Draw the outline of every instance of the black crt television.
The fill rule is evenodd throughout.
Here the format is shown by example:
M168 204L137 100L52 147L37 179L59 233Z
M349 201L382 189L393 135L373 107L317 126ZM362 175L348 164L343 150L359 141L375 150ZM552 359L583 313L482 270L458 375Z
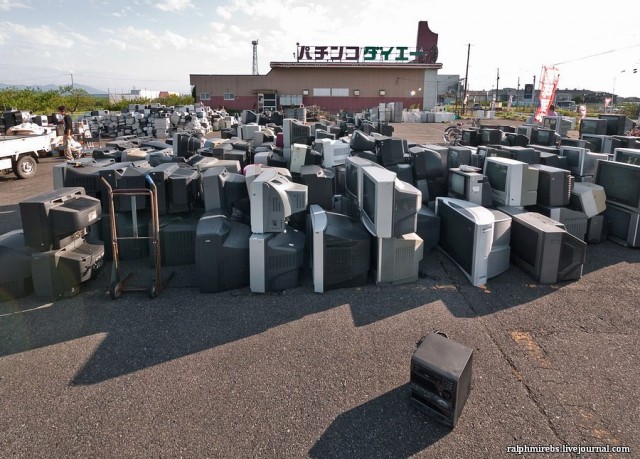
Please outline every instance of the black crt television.
M599 118L591 117L585 117L580 121L579 130L579 135L581 138L583 134L607 135L607 120Z
M376 140L377 155L380 159L380 164L384 166L389 166L402 163L404 160L404 154L406 150L406 141L403 139L391 137L383 137Z
M196 229L196 236L195 265L198 283L201 292L219 292L248 286L250 277L249 250L249 240L251 236L251 230L249 225L229 219L218 211L204 213L199 220Z
M84 189L79 187L65 187L28 198L19 203L20 212L25 243L28 247L42 252L54 249L60 249L77 239L81 239L86 233L88 227L101 219L102 213L101 203L99 199L86 195Z
M328 211L332 210L333 204L333 197L335 193L335 173L331 170L322 168L316 165L306 165L301 167L299 182L307 186L308 192L308 205L316 204Z
M560 223L536 212L524 212L512 214L511 235L511 262L523 270L540 283L546 284L580 279L586 257L586 243L566 231Z
M479 145L481 140L478 129L463 129L460 141L461 144L465 146L473 146L475 147Z
M554 146L559 142L560 136L555 130L551 129L538 128L532 130L530 144L549 146Z
M206 170L201 175L201 182L204 207L205 211L211 211L217 209L222 209L227 216L231 216L235 203L244 199L248 199L248 190L245 176L241 174L229 172L225 167L214 167Z
M447 171L452 168L458 168L462 165L471 165L471 157L472 151L469 147L448 146L447 163Z
M633 127L633 123L626 115L614 114L599 114L598 117L606 121L607 125L607 130L606 135L624 135Z
M539 164L533 164L532 167L538 170L537 204L548 206L565 206L569 205L571 199L571 195L574 185L574 178L568 170L553 167Z
M605 223L607 231L607 237L614 242L625 247L640 248L640 214L623 207L618 206L614 204L608 203L604 212Z
M312 273L315 292L320 293L330 289L361 286L367 284L371 258L371 236L364 226L360 221L339 213L328 212L317 205L310 205L307 228L307 234L310 239Z
M502 142L504 133L499 129L486 128L482 128L480 131L480 144L484 145L499 144Z
M612 203L630 210L636 212L640 213L640 166L612 161L599 161L596 172L594 183L602 186L605 191L607 203Z
M255 293L264 293L270 291L280 291L298 287L301 272L304 261L304 252L306 240L304 233L287 225L281 233L254 233L250 238L249 244L250 262L250 290Z
M594 175L598 162L608 160L608 155L606 154L594 153L585 148L566 146L561 146L559 156L567 157L569 169L573 175L581 177Z

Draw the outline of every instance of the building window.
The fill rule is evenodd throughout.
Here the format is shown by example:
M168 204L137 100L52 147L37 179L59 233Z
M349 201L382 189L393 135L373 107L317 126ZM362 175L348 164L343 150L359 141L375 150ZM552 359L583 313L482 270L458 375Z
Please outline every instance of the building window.
M223 99L226 100L235 100L235 93L224 93L223 95Z
M304 96L308 96L309 94L309 90L307 89L303 89L302 93Z
M331 96L338 97L348 97L349 95L349 89L347 88L331 88Z
M204 92L200 94L200 100L211 100L211 93L208 92Z
M381 96L385 96L386 95L386 91L384 89L380 89L379 91L379 95Z
M330 96L331 94L331 89L329 88L313 88L313 96L317 96L315 97L322 96Z
M360 90L358 89L354 89L353 93L355 97L356 96L359 96L360 94Z

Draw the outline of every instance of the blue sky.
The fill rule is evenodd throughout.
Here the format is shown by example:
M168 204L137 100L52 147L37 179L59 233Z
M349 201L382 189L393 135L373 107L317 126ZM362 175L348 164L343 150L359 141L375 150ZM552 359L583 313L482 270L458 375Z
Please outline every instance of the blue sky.
M640 96L640 68L640 5L637 1L611 0L599 3L596 9L591 2L568 0L552 2L528 2L501 0L420 1L416 0L370 1L325 0L318 2L291 0L132 0L126 1L76 0L0 0L0 83L33 85L60 84L80 83L111 91L127 91L132 88L189 93L189 74L250 74L252 69L252 40L258 39L259 73L268 73L270 61L292 61L297 42L309 45L382 46L415 46L418 20L427 20L432 31L439 34L439 61L444 65L441 74L458 74L464 76L467 58L467 45L471 43L469 65L469 88L475 90L492 90L499 70L499 87L516 87L539 80L543 66L558 64L561 88L612 91L622 96Z

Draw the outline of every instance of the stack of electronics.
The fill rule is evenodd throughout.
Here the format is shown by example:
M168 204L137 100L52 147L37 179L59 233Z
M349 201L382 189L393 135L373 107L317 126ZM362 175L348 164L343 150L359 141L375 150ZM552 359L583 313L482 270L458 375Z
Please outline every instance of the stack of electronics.
M27 294L33 290L38 297L49 300L76 295L81 284L96 276L103 264L104 249L102 244L89 243L87 237L91 227L101 219L101 204L99 200L86 194L84 189L79 187L66 187L29 198L19 203L21 217L23 227L21 231L13 231L0 237L0 262L4 267L0 272L0 287L3 299L18 298Z

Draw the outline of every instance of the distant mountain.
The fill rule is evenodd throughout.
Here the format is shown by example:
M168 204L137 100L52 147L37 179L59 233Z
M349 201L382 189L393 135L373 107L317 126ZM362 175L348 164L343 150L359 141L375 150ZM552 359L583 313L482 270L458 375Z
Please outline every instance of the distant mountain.
M39 89L43 91L58 90L60 85L49 84L45 85L9 85L0 83L0 89L11 88L23 89L30 88L34 88ZM86 85L80 84L74 84L74 88L86 90L88 94L93 95L105 95L109 94L106 91L94 88Z

